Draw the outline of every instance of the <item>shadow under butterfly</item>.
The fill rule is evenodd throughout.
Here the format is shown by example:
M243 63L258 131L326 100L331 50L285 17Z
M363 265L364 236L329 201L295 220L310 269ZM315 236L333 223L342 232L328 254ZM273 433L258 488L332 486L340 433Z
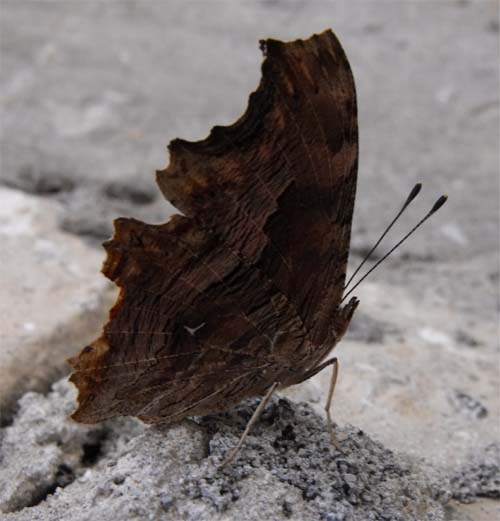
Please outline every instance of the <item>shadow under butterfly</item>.
M329 430L336 447L330 408L339 367L337 358L324 359L344 335L359 301L354 297L342 305L355 286L346 293L346 277L358 163L358 135L355 85L348 60L334 33L329 30L305 40L283 42L271 39L260 42L264 57L260 86L251 96L245 114L230 127L215 126L206 139L195 143L176 139L169 144L170 165L157 173L157 182L165 197L183 213L158 226L127 218L116 219L113 238L104 244L107 253L102 272L120 287L120 294L100 337L69 361L74 370L70 380L79 388L78 408L71 417L82 423L95 423L115 416L132 415L147 423L175 423L187 417L226 411L251 396L264 396L239 441L224 463L233 459L255 421L276 389L301 383L328 366L333 368L326 406ZM367 258L421 188L418 184ZM445 195L400 243L445 202Z

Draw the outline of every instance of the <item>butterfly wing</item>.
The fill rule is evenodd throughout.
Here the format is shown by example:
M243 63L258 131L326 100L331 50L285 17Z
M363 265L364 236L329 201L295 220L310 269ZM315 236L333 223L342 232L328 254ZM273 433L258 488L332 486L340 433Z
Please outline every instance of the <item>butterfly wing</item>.
M241 375L246 374L245 384L256 394L265 389L270 366L266 358L277 339L279 329L287 330L288 349L301 345L306 330L286 299L255 267L246 264L214 235L201 230L187 217L175 216L164 225L150 225L131 219L115 220L115 236L105 245L108 255L102 271L121 288L121 292L100 338L84 349L77 358L70 360L75 370L71 378L79 389L79 407L73 418L83 422L93 422L117 415L135 415L149 421L187 416L181 412L185 410L190 414L213 409L215 405L226 397L239 396L244 382Z
M158 173L158 184L167 198L202 227L214 230L230 248L238 251L246 261L256 264L290 301L311 333L313 342L319 344L325 341L331 318L341 299L346 271L356 187L358 146L356 96L353 77L346 57L337 39L330 30L309 39L285 43L273 39L261 43L266 58L262 67L262 79L258 90L251 95L247 111L233 126L215 127L207 139L199 142L173 141L170 145L171 162L167 169Z
M70 361L75 369L71 379L79 388L79 407L73 418L83 422L94 422L115 415L135 415L147 421L174 421L190 415L221 411L244 397L264 392L294 360L307 357L311 347L327 341L332 314L340 303L345 276L356 181L357 153L356 102L351 70L339 43L331 31L310 38L287 43L271 40L261 43L265 54L261 84L251 96L246 113L231 127L215 127L207 139L194 143L178 140L170 142L170 165L157 176L159 186L168 199L183 212L163 225L150 225L131 219L116 220L114 238L105 245L108 256L102 271L122 289L101 337Z

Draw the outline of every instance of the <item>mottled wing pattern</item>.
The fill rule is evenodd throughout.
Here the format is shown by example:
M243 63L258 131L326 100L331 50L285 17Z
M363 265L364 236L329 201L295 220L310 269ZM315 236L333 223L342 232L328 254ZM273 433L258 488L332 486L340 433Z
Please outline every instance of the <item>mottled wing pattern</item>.
M272 347L281 345L275 332L280 328L287 328L288 349L301 345L305 334L304 327L287 300L256 268L246 264L214 235L198 228L191 219L175 215L167 224L155 226L130 219L120 219L115 222L115 237L105 245L108 256L102 271L122 289L101 337L85 349L71 362L75 370L71 378L79 389L79 408L73 418L83 422L93 422L117 415L134 415L151 422L179 419L187 415L220 408L218 402L227 397L238 396L250 386L258 391L266 388L267 375L274 368L265 360Z
M214 127L208 138L199 142L171 141L169 167L156 176L164 195L183 212L163 225L150 225L131 219L116 220L114 237L105 245L108 256L102 271L122 289L101 337L70 361L75 370L71 378L79 390L79 407L73 418L83 422L93 422L117 415L134 415L151 422L180 420L185 416L225 410L245 397L262 393L285 372L304 372L316 363L319 346L333 347L331 320L339 305L344 284L356 183L357 153L356 97L352 75L341 45L330 30L309 39L285 43L271 39L261 43L265 56L260 87L251 95L247 112L231 127Z

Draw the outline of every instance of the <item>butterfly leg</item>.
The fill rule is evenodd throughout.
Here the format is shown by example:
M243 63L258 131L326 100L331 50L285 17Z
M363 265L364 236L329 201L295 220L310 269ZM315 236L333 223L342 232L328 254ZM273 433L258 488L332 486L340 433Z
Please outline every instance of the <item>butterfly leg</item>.
M327 416L327 422L332 444L342 453L342 450L338 441L336 438L333 427L333 423L330 410L338 375L339 364L338 359L335 357L325 361L309 371L305 373L297 383L300 383L312 377L327 367L331 365L333 366L328 395L325 409Z
M331 415L331 405L336 384L337 380L339 367L339 363L337 358L331 359L331 364L333 365L329 391L327 401L325 405L325 410L327 415L327 419L328 427L330 434L332 444L341 452L343 452L337 439L334 432L333 423Z
M252 427L257 421L279 384L279 382L275 382L269 389L265 396L263 398L254 412L238 442L234 449L230 453L221 465L223 467L232 461L236 457Z

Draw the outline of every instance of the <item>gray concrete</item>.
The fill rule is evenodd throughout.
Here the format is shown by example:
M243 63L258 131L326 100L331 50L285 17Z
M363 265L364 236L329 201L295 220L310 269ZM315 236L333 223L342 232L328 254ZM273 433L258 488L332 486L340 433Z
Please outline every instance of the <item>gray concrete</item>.
M405 478L415 491L405 515L395 500L393 519L442 519L488 521L500 514L498 443L500 438L499 297L499 3L486 1L368 2L242 1L42 2L0 0L1 169L0 216L2 291L0 295L0 388L3 422L13 424L2 429L1 507L14 519L116 519L179 519L287 519L382 519L372 498L402 496ZM343 485L356 482L338 467L335 453L313 469L305 467L303 479L315 481L321 495L308 499L294 466L307 467L307 459L280 458L277 427L263 422L225 479L214 478L214 464L243 426L232 418L162 429L144 427L129 419L87 429L66 420L74 405L74 395L63 382L48 396L21 393L31 389L46 392L65 370L65 359L98 333L110 301L110 289L97 271L103 255L98 243L110 234L112 219L123 214L161 223L174 209L162 199L154 183L154 171L168 164L166 145L173 138L202 139L214 124L229 124L240 116L260 77L259 37L302 38L331 26L342 41L353 68L358 91L361 150L358 190L352 240L352 266L356 265L417 181L425 183L422 194L388 240L393 242L427 210L439 194L447 192L451 200L423 230L357 291L362 305L346 339L338 349L342 367L333 410L360 476L365 476L370 457L378 469L383 450L396 451L393 480L385 496L377 482L363 481L367 496L345 497ZM321 420L301 418L303 406L277 406L278 427L290 422L312 454L323 449ZM329 376L327 372L285 393L295 401L306 400L321 415ZM366 433L360 454L355 449L357 428ZM325 488L333 475L337 480L332 490ZM17 403L20 413L10 416Z
M87 519L229 519L253 520L262 519L350 519L354 520L381 519L444 520L444 505L452 494L448 481L432 473L424 473L418 465L372 441L364 432L352 427L339 429L338 435L343 451L342 455L332 447L325 423L306 405L293 406L284 400L275 399L268 408L236 463L221 470L219 466L255 407L242 407L232 416L205 417L201 425L185 422L173 428L144 427L133 421L112 422L95 428L79 426L66 417L74 403L74 389L66 382L59 382L47 398L31 393L21 400L19 414L14 425L5 429L1 455L7 469L0 480L0 509L12 513L3 517L7 520L56 519L82 520ZM89 458L90 449L99 457L95 460Z
M46 391L54 381L67 373L66 359L74 354L75 345L92 341L102 326L103 315L109 307L115 292L110 282L96 275L102 261L102 255L97 249L91 248L76 236L61 231L57 225L60 207L45 199L0 186L0 225L2 294L0 298L0 407L2 424L9 421L18 399L28 389Z
M123 2L23 2L2 0L3 180L29 190L38 190L31 177L57 177L63 193L69 180L74 189L67 202L73 207L63 221L68 228L100 236L109 228L110 215L139 212L106 197L106 183L121 181L154 196L152 172L167 165L166 144L173 138L202 139L214 124L229 124L243 112L249 92L256 87L260 76L257 40L264 37L294 38L332 27L341 39L353 67L359 96L361 160L355 231L356 244L370 245L416 181L426 183L422 201L403 224L406 228L443 192L450 194L450 205L428 230L405 249L420 258L431 256L439 260L469 259L471 255L497 249L498 177L498 35L497 2L286 2L196 2L174 1Z

